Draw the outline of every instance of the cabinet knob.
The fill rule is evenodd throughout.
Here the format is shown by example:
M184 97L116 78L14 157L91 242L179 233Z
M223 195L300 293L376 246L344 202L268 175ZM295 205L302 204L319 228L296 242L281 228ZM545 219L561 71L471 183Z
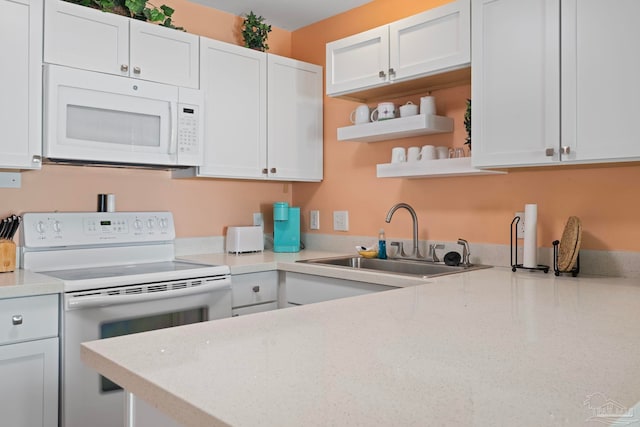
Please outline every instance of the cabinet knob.
M32 157L32 163L36 164L40 164L42 161L41 156L40 156L37 155Z
M386 78L386 73L383 71L379 71L379 77L382 78Z
M278 170L274 167L270 169L270 173L276 173L277 171Z
M257 293L260 292L260 286L255 286L252 288L253 292Z
M126 64L122 64L120 68L122 72L127 72L129 68L130 67Z
M263 168L262 170L262 174L266 174L268 173L268 169L267 168Z
M12 324L15 325L21 325L23 322L23 316L21 315L13 315L12 318Z
M141 71L140 67L134 67L133 71L135 75L136 74L140 74L141 72Z
M389 71L389 76L391 77L395 77L396 73L394 69L392 68L390 68Z
M568 154L566 155L570 154L570 146L563 146L561 150L562 155L563 154Z
M548 157L552 157L553 156L555 152L554 148L547 148L545 151L545 155Z

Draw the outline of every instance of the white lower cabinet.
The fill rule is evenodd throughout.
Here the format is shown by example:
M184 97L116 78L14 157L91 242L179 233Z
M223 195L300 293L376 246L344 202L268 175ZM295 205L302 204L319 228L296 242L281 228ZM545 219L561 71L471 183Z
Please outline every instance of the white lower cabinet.
M284 278L284 289L286 305L291 306L302 305L367 294L377 292L395 289L394 287L355 281L304 274L287 272Z
M262 272L236 275L232 275L232 316L238 316L278 309L278 271Z
M2 425L26 427L58 427L58 375L59 353L58 322L58 295L40 296L8 299L0 300L0 376L2 380L0 384L0 414L2 414Z

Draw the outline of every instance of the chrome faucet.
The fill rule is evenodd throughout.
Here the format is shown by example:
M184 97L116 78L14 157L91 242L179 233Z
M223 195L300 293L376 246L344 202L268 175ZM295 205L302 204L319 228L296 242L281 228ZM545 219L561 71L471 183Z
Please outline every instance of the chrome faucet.
M422 257L419 251L418 244L418 221L416 213L414 209L409 205L405 203L398 203L391 207L391 208L387 214L385 221L390 224L393 215L398 208L404 208L408 210L412 217L413 223L413 243L411 252L408 256L411 257L420 258ZM401 252L401 256L407 256L403 250Z
M467 241L465 239L459 238L457 242L458 244L463 246L463 251L462 256L461 265L465 267L468 267L472 265L469 260L470 254L469 246Z

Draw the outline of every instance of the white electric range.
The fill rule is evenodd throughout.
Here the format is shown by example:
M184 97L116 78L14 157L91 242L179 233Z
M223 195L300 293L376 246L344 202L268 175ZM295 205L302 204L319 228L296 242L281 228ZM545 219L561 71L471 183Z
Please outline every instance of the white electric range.
M64 281L64 295L61 299L61 395L60 403L61 427L115 427L124 425L124 393L119 386L84 366L80 359L80 343L87 341L216 319L231 317L231 282L229 266L200 264L175 259L175 229L172 214L168 212L55 213L26 213L23 218L22 267L58 278Z

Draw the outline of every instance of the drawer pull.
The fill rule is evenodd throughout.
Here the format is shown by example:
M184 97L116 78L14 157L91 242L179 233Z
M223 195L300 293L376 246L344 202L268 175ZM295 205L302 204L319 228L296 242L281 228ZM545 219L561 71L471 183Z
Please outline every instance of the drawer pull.
M260 292L260 286L255 286L252 288L253 292L257 293Z
M13 315L12 317L12 321L13 325L21 325L23 322L23 316L21 315Z

